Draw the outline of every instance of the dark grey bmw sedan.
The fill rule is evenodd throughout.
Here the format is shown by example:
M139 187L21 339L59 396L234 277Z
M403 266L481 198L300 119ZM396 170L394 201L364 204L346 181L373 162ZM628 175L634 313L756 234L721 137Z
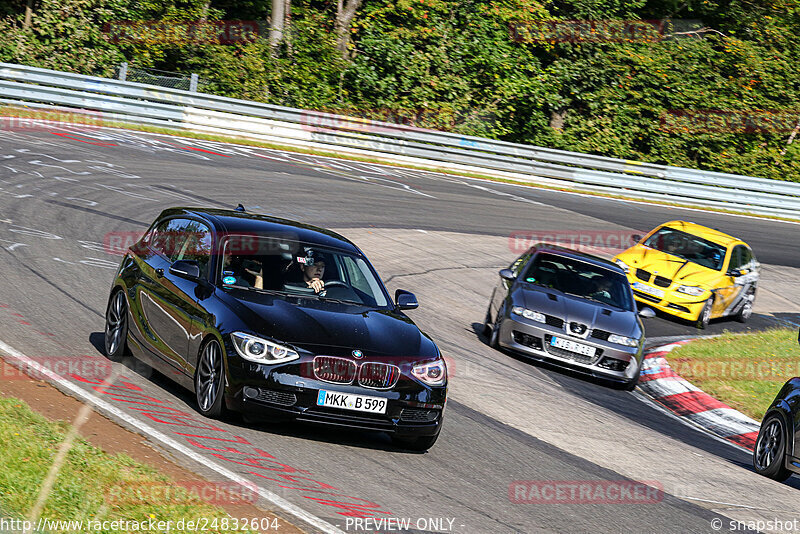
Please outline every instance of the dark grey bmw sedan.
M644 342L644 330L640 317L651 317L656 314L649 307L638 311L627 278L619 266L601 258L554 245L537 244L524 253L508 268L500 271L500 280L492 295L483 327L493 348L510 350L526 357L543 360L584 373L610 380L627 389L634 389L639 378Z

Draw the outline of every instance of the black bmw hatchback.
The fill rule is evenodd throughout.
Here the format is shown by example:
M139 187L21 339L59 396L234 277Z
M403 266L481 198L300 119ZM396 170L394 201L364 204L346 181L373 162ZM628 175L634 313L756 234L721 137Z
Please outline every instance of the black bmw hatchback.
M389 432L396 444L409 449L428 450L439 436L446 399L447 369L437 345L402 312L418 306L415 295L398 289L393 302L366 256L351 242L334 232L282 219L246 213L241 206L235 210L176 208L165 210L138 242L128 249L112 285L106 317L105 342L108 358L118 361L128 352L195 392L199 411L208 417L219 417L228 409L274 420L287 419Z

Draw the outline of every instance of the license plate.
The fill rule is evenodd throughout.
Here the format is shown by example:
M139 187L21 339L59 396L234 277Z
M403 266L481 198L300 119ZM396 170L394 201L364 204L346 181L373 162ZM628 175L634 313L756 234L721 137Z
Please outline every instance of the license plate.
M387 408L387 399L383 398L337 392L332 391L320 390L318 394L317 405L320 406L332 407L356 411L384 414Z
M664 297L664 291L660 289L653 287L647 285L640 282L634 282L632 285L634 289L653 296L660 298Z
M554 347L591 357L595 356L596 348L594 347L574 342L565 338L552 337L550 344Z

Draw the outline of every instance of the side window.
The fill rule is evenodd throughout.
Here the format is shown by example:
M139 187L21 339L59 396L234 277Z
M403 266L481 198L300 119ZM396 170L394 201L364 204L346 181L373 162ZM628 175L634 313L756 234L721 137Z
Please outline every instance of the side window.
M198 221L185 219L175 219L171 222L175 223L171 231L176 235L173 241L174 247L173 253L170 257L170 261L187 260L193 260L198 262L200 268L201 278L206 278L208 271L212 249L212 235L210 229L204 224Z
M752 251L748 247L742 246L741 249L741 267L747 269L752 268L754 261L754 257Z
M372 290L366 278L352 259L348 257L344 257L342 258L350 284L355 288L368 294L372 294Z
M159 223L152 232L149 241L149 245L152 250L164 256L168 259L170 255L172 247L170 243L170 236L168 232L168 226L174 221L169 219Z
M734 248L732 252L728 270L741 269L745 263L749 262L749 258L745 260L744 256L749 255L745 253L745 249L746 250L744 246L739 245Z

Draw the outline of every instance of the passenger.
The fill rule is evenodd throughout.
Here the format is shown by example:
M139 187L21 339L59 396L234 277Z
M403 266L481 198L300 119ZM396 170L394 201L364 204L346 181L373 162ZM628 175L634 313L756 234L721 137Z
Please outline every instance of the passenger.
M247 269L244 265L244 258L236 255L228 254L224 256L223 276L222 280L225 285L236 285L244 287L252 287L258 289L263 289L263 280L261 264L255 260L250 261L251 265ZM252 283L245 277L246 274L251 277ZM257 271L254 267L258 267Z

